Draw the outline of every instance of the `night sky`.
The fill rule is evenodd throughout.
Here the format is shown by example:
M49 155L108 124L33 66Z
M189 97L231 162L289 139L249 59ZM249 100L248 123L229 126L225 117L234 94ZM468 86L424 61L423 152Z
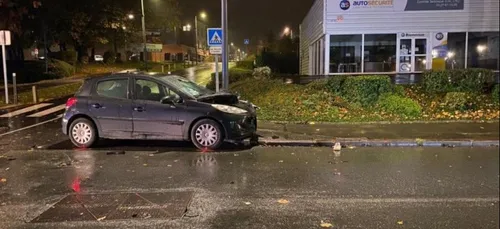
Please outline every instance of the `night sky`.
M271 29L276 35L287 25L293 28L294 36L298 34L298 28L300 24L315 0L228 0L229 40L235 43L236 46L243 46L243 39L247 38L251 39L251 44L255 46L257 39L264 39ZM213 27L219 27L221 18L221 0L178 0L182 11L183 23L189 23L193 24L195 15L204 10L207 14Z

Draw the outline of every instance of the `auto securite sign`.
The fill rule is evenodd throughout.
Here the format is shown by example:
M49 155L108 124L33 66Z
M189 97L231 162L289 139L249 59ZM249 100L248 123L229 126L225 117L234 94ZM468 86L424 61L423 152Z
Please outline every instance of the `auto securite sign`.
M327 0L327 6L329 12L351 12L380 11L387 12L416 11L425 11L448 10L464 10L464 0Z

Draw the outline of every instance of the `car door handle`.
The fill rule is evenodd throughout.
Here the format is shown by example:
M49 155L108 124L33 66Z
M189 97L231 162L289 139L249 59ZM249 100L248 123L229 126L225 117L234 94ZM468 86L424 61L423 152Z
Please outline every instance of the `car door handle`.
M96 109L99 109L104 107L98 103L94 103L96 104L92 104L92 107Z
M136 107L135 106L134 111L141 112L142 112L146 110L142 107Z

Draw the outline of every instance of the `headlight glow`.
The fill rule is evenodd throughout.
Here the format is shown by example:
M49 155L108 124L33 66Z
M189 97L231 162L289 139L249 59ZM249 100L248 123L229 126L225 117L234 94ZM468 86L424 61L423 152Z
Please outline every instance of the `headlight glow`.
M247 113L247 111L243 109L232 106L217 104L212 104L212 108L213 107L218 110L226 113L237 114L242 114Z

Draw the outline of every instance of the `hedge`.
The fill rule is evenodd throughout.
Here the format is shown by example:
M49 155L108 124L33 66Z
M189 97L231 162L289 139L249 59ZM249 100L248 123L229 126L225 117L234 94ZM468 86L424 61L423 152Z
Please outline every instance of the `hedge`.
M231 68L230 70L229 68L229 84L249 78L253 77L252 76L253 71L248 69L235 68ZM206 86L208 89L215 90L215 73L211 73L211 79L207 85ZM219 84L222 85L222 77L220 72L219 75Z
M236 68L247 69L248 69L252 70L254 67L254 62L252 61L237 61L236 64Z
M67 50L69 51L61 51L50 54L52 55L52 58L60 60L68 63L72 65L75 65L77 62L77 52L72 50Z
M408 117L412 118L419 117L422 112L422 107L415 101L411 99L392 94L386 94L381 97L378 103L379 107L386 112L395 115L402 117Z
M328 79L327 84L326 86L329 91L335 95L341 95L341 90L345 81L347 77L348 76L333 76L329 78Z
M373 76L359 76L347 77L341 87L340 91L340 95L348 101L352 103L358 103L365 107L373 105L378 101L379 97L383 94L392 92L392 85L389 76L380 76L377 75Z
M425 91L428 93L436 94L436 93L459 92L469 92L478 93L483 92L484 87L489 83L493 82L494 78L494 74L491 70L483 69L457 69L455 70L443 70L435 71L433 70L424 72L422 81Z
M75 70L74 66L71 65L63 61L55 59L50 59L48 63L49 72L46 73L45 61L7 61L8 66L8 70L9 82L11 79L12 73L16 73L17 82L18 84L25 83L31 83L40 81L45 80L54 79L58 79L70 76L74 74Z

